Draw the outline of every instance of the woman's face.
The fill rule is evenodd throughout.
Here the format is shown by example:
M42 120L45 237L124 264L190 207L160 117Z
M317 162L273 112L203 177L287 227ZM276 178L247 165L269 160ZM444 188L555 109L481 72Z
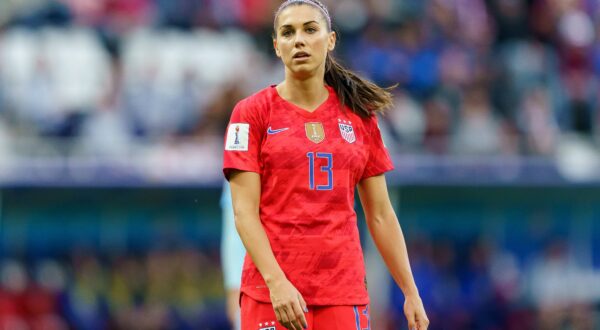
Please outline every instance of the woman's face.
M335 32L330 32L328 28L327 23L322 13L319 9L309 5L291 5L283 10L279 15L276 22L275 30L276 36L274 40L274 46L277 56L281 58L286 67L286 72L289 72L297 78L302 79L308 78L317 74L324 74L325 60L328 52L334 49L336 38Z

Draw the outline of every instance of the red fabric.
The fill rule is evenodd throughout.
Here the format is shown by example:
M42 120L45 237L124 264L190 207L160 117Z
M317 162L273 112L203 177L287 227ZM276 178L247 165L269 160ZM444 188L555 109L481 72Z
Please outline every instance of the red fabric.
M247 151L224 151L224 161L223 170L226 177L235 169L261 173L260 217L277 260L289 280L301 293L309 305L363 305L369 302L365 282L365 272L354 208L354 193L356 184L363 178L381 174L394 168L389 155L383 144L375 117L363 119L349 110L341 108L335 92L330 87L328 100L313 112L308 112L286 101L279 96L273 85L238 103L231 116L230 125L234 128L249 123L249 141ZM247 255L243 270L241 291L258 301L269 302L269 292L260 274ZM309 140L305 123L319 123L323 128L325 138L320 144ZM340 124L352 126L355 140L351 143L343 139ZM267 134L269 127L273 130L288 129L274 134ZM310 170L311 156L313 177L311 190Z
M309 312L305 314L309 330L370 330L370 318L368 305L352 306L343 305L341 306L309 306L308 307ZM243 294L241 300L241 330L285 330L287 329L278 323L273 308L271 304L257 301Z

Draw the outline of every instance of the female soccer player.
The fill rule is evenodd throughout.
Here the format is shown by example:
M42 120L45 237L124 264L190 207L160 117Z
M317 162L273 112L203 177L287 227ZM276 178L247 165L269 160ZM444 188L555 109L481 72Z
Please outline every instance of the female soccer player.
M411 272L404 238L388 196L384 172L394 169L389 155L383 144L375 113L390 106L392 97L388 91L358 77L338 64L330 53L334 48L337 39L326 7L317 0L288 0L281 5L275 15L273 44L277 55L285 64L285 80L278 85L269 87L239 102L232 113L225 140L224 173L231 185L236 227L248 252L242 273L241 322L243 330L309 329L320 330L370 329L367 286L363 258L354 209L354 192L357 185L370 232L394 279L405 295L405 312L410 329L426 329L429 323Z

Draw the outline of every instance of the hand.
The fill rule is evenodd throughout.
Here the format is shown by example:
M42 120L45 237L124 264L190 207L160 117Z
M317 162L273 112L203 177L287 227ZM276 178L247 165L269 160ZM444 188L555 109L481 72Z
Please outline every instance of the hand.
M404 311L405 315L408 321L409 330L426 330L429 324L429 320L427 317L421 298L417 295L405 296Z
M307 322L304 313L308 311L306 303L300 293L286 278L276 282L269 286L271 300L278 322L282 324L286 329L293 330L301 330L307 328Z

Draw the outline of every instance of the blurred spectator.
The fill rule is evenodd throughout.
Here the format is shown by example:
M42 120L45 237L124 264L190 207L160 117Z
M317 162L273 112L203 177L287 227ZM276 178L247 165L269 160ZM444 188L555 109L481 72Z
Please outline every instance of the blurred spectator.
M522 107L518 118L525 136L527 149L530 153L540 155L550 155L554 153L554 149L556 145L556 141L559 137L559 129L551 107L547 90L542 87L533 88L524 94Z
M373 23L368 25L364 33L360 36L355 48L350 55L351 63L358 71L366 74L374 81L384 86L389 86L399 82L403 82L407 80L407 72L405 71L408 67L408 63L401 63L406 60L398 51L391 48L395 45L390 41L391 37L384 31L384 26Z
M426 115L425 121L426 125L424 135L424 142L423 142L425 151L435 154L444 154L448 153L449 143L449 138L452 126L451 117L452 119L452 112L450 104L442 97L434 97L425 101L424 105L425 117Z
M11 160L12 152L13 154L12 147L13 142L12 139L13 135L8 125L4 119L3 113L0 113L0 177L4 176L2 172L3 171L2 167L9 165L7 163Z
M530 33L527 18L527 3L519 0L494 0L489 1L491 14L494 16L496 23L496 42L500 43L517 39L526 39Z
M426 123L423 111L418 103L408 95L403 93L396 93L396 96L394 100L394 108L387 113L385 119L391 124L396 138L404 148L403 151L418 151L423 143L423 137Z
M564 102L559 110L559 119L563 130L576 133L586 137L591 138L595 129L594 120L597 116L594 105L598 102L595 93L598 88L596 78L591 76L587 71L574 69L564 73L561 81L565 98Z
M0 280L2 285L0 288L0 324L2 328L27 329L25 299L25 293L28 283L28 279L22 264L14 260L4 260L0 267Z
M46 260L39 263L35 272L35 282L32 283L27 290L25 298L25 302L28 313L27 317L31 323L31 329L43 329L64 330L68 329L68 325L61 315L60 301L62 293L65 287L65 276L64 271L57 262Z
M536 306L539 306L538 317L538 328L543 329L556 329L564 326L576 329L592 329L594 322L593 315L590 305L590 297L595 292L589 292L590 288L595 287L599 282L591 272L587 272L576 264L573 263L567 255L566 245L560 239L549 241L543 252L543 256L533 265L530 275L532 295Z
M499 121L495 117L489 97L486 90L482 87L473 87L466 91L463 99L461 117L453 137L452 147L455 153L470 155L489 155L498 153L501 149L501 136L502 132Z
M131 147L134 143L130 134L130 129L119 105L123 102L120 87L121 87L122 69L119 61L115 58L112 62L110 86L103 97L101 102L98 106L98 110L87 117L81 129L80 145L79 146L81 154L86 155L103 157L112 156L127 156L131 151Z
M501 85L497 87L497 94L498 104L503 108L502 112L513 117L518 115L516 110L519 106L525 96L525 92L537 87L553 91L553 98L549 99L547 105L548 109L552 114L556 112L556 104L560 101L559 94L556 86L559 78L557 53L552 52L551 48L536 40L509 41L501 45L501 49L498 55L502 70Z
M81 256L76 256L73 261L73 280L70 285L66 290L65 299L64 312L69 323L80 329L103 329L107 327L106 308L103 299L103 295L106 290L104 272L95 256L91 255L83 255Z

